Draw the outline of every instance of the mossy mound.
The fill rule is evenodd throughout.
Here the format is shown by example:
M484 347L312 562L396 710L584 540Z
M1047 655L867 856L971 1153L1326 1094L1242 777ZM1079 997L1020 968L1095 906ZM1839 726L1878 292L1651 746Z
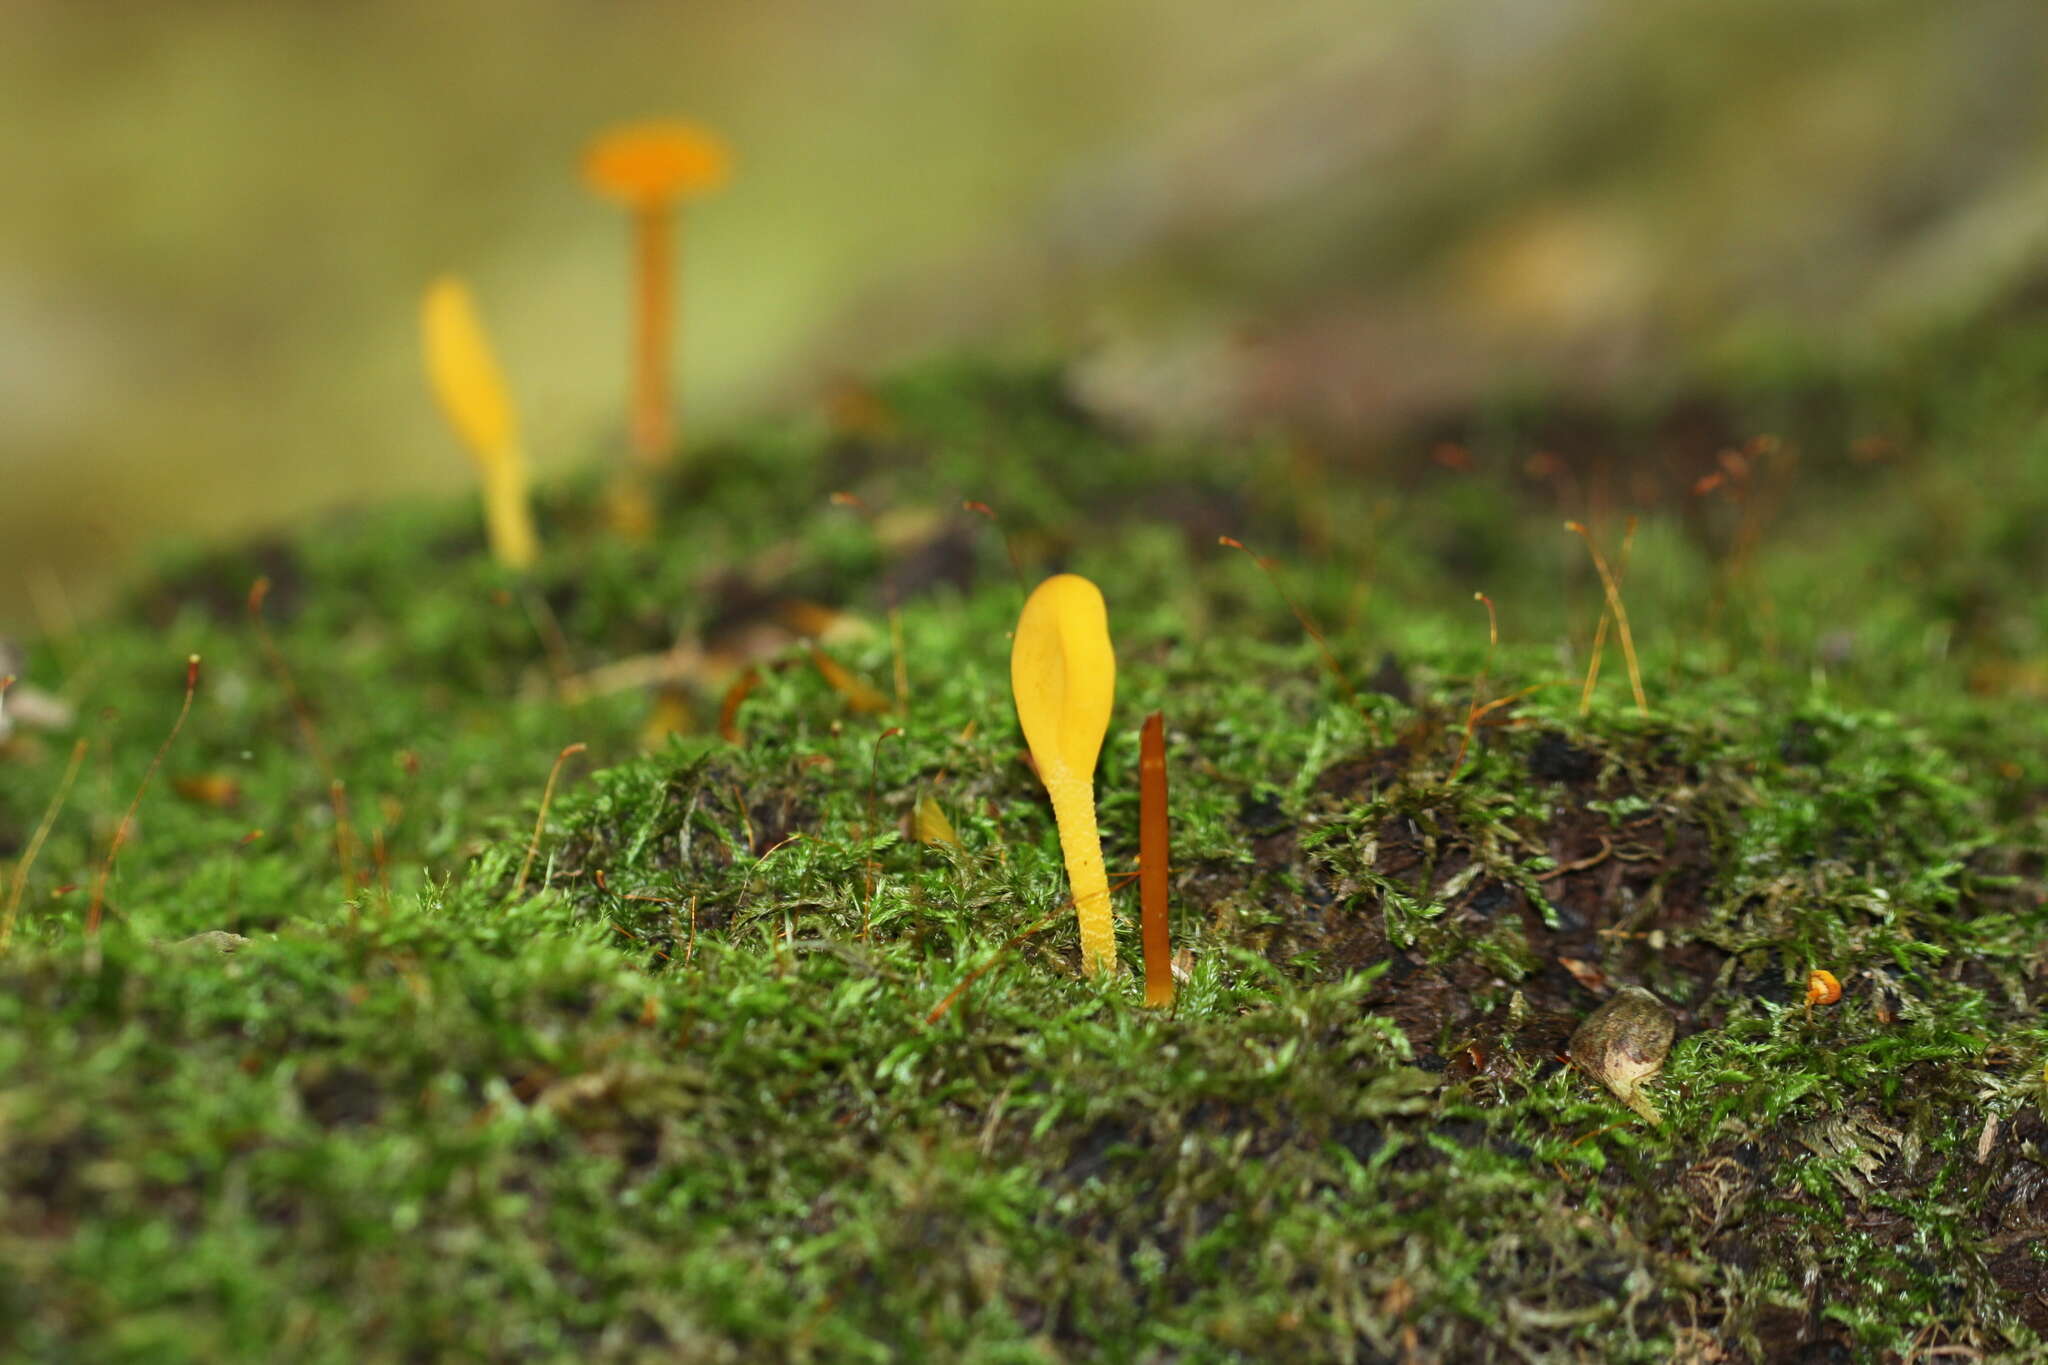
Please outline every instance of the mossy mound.
M2042 343L2011 325L1882 376L1756 378L1715 399L1741 474L1670 405L1564 423L1542 403L1452 416L1368 461L1286 447L1160 449L1094 423L1044 371L941 365L809 421L696 455L665 489L663 538L637 547L607 534L597 485L556 489L541 511L549 556L530 583L491 570L463 507L388 509L257 547L182 556L111 619L33 643L25 677L72 694L89 747L31 871L0 987L0 1338L22 1359L1104 1359L1609 1360L2035 1358L2048 1325L2048 1180L2041 1172L2044 773L2036 711L2045 565L2015 529L2048 503L2040 424L2016 397ZM1098 788L1112 874L1135 864L1137 719L1168 717L1180 996L1170 1013L1142 1009L1134 976L1083 981L1050 812L1019 752L1004 663L1021 591L1010 557L1101 583L1120 652L1120 701ZM1622 985L1655 991L1679 1025L1646 1122L1563 1056L1578 1022ZM1563 514L1589 521L1612 554L1633 506L1643 508L1625 581L1647 706L1637 707L1618 654L1584 709L1579 684L1602 597ZM0 759L0 857L23 858L71 756L63 738L25 734ZM199 694L121 853L95 943L81 925L104 849L180 704L186 653L205 658ZM1333 669L1274 589L1220 533L1277 556L1284 586L1328 630ZM915 838L920 796L946 813L957 843ZM1841 979L1839 1003L1804 1002L1812 969ZM536 805L561 750L578 742L537 830ZM264 576L267 641L245 605Z

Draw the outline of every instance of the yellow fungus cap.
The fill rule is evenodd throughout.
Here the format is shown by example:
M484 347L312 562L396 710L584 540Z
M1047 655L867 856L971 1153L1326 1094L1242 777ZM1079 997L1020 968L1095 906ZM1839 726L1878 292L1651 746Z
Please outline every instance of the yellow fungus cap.
M448 420L480 465L489 468L518 458L519 436L510 398L468 288L456 277L442 276L431 283L422 300L422 336L426 370L433 391Z
M1070 573L1047 578L1030 596L1019 620L1012 651L1013 692L1022 730L1043 780L1050 787L1060 780L1086 782L1092 777L1109 721L1114 699L1115 659L1107 628L1105 603L1099 589L1087 579Z
M589 146L582 164L586 182L595 192L633 207L663 203L719 189L728 178L732 158L725 142L707 128L685 121L648 121L617 126L604 132Z

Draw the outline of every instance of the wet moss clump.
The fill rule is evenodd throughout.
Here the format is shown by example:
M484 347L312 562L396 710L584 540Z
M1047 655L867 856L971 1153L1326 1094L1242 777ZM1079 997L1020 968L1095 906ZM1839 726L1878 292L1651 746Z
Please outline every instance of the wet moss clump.
M1749 375L1712 408L1744 463L1743 500L1695 484L1726 463L1669 409L1614 414L1577 450L1540 403L1442 417L1369 458L1227 442L1162 446L1094 421L1043 367L942 362L878 387L855 428L801 416L693 455L662 492L666 533L637 547L605 531L601 479L546 490L538 507L547 556L528 580L492 568L463 505L388 508L255 546L175 555L113 615L29 644L24 678L76 702L88 753L31 869L0 979L0 1347L26 1360L889 1359L1813 1360L2036 1356L2048 1327L2043 1067L2043 563L2012 536L2048 493L2037 415L2011 397L2043 343L2008 323L1866 375ZM1167 715L1181 991L1171 1012L1141 1007L1133 891L1119 892L1120 976L1085 980L1052 818L1014 725L1006 660L1022 592L1011 553L1033 574L1071 568L1103 586L1118 652L1118 703L1097 789L1111 877L1135 864L1139 718ZM1646 1120L1565 1059L1573 1029L1624 986L1653 991L1677 1026ZM1640 515L1624 583L1649 705L1635 706L1618 652L1580 706L1601 595L1567 515L1616 555L1629 513ZM0 754L0 859L18 865L61 780L72 736L21 731ZM97 946L84 941L81 896L178 705L190 652L206 659L200 695L124 848ZM1275 588L1220 533L1274 556L1283 587L1327 631L1335 673ZM958 844L916 840L919 798L944 811ZM267 646L245 605L255 576L268 576ZM1812 969L1840 977L1839 1003L1805 1004ZM536 809L555 756L574 742L551 804Z

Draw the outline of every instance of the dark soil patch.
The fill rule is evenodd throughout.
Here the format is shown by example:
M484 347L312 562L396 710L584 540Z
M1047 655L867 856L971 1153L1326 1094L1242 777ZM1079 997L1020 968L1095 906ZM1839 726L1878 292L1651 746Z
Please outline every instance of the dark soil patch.
M1987 1162L1990 1172L1980 1225L1985 1235L1986 1271L2009 1297L2015 1312L2035 1330L2048 1333L2048 1165L2043 1165L2043 1155L2048 1152L2048 1125L2036 1107L2022 1109L1998 1134Z
M1560 785L1547 817L1509 830L1467 828L1455 795L1413 782L1414 751L1398 743L1329 765L1318 778L1301 822L1268 793L1243 795L1237 819L1253 853L1251 867L1207 866L1194 870L1179 889L1197 906L1248 902L1270 908L1277 918L1259 939L1274 962L1308 958L1319 975L1342 976L1385 964L1371 999L1375 1009L1399 1022L1422 1058L1457 1060L1465 1042L1483 1035L1515 1050L1555 1057L1562 1033L1620 985L1646 985L1675 1009L1682 1030L1718 1023L1718 1012L1706 1003L1727 954L1689 933L1709 911L1717 852L1702 798L1691 792L1697 775L1668 760L1611 761L1552 732L1531 741L1525 765L1534 779ZM1347 845L1326 843L1309 856L1301 851L1303 833L1377 802L1385 813ZM1386 895L1396 891L1413 903L1443 907L1413 945L1389 942ZM1501 943L1530 964L1525 973L1503 977L1500 956L1470 951L1481 940ZM1510 1029L1503 1008L1509 986L1521 995L1524 1022ZM1551 869L1531 875L1524 866L1535 853L1548 854Z
M308 574L298 548L289 540L265 538L206 555L150 584L137 601L136 611L156 629L168 629L186 607L195 607L211 620L225 624L247 620L252 586L260 579L268 579L269 587L263 603L265 619L277 624L293 620L304 603L309 586Z

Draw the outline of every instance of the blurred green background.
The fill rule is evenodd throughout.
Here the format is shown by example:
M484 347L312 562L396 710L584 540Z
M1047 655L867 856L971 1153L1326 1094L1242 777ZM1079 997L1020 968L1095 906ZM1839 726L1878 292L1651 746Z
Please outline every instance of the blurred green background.
M1316 0L1270 8L1203 0L1042 0L988 6L917 0L687 5L481 0L339 4L6 2L0 24L0 628L91 605L156 540L241 534L337 504L462 483L468 470L422 392L414 331L417 292L433 273L454 268L474 281L544 469L615 454L621 442L626 346L625 225L580 189L575 161L591 132L618 118L681 114L723 129L740 157L735 184L691 215L684 252L684 421L695 438L762 411L813 402L830 382L948 345L1059 349L1084 400L1135 421L1252 426L1281 422L1357 443L1502 385L1627 394L1740 357L1789 350L1853 357L2027 287L2048 257L2048 7L2035 0L1492 0Z

